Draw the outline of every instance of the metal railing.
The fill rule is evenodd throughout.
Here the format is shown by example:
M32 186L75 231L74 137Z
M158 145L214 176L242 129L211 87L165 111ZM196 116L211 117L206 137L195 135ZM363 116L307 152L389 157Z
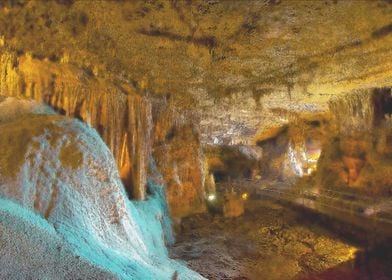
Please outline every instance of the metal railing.
M321 189L317 192L308 190L292 188L287 184L281 185L277 184L273 186L265 187L262 181L245 179L247 180L233 181L229 183L217 184L217 186L224 185L230 185L235 188L240 185L242 186L252 184L252 187L256 186L256 190L252 189L259 196L271 199L287 202L301 207L310 209L323 214L331 215L331 212L336 212L334 216L341 214L345 214L351 217L356 217L361 220L370 222L387 224L392 226L392 198L389 199L379 200L372 197L344 191L339 191L332 189Z

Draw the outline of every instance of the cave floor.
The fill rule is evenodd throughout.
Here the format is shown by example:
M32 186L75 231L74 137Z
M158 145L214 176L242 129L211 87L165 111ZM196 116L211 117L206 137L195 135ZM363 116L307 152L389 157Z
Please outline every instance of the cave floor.
M327 229L308 221L295 211L284 207L274 202L263 200L251 200L246 203L245 213L237 218L225 218L221 215L201 214L182 219L181 232L177 234L177 243L170 249L172 257L184 260L188 266L209 279L253 279L257 280L288 279L357 279L392 279L388 277L388 270L390 274L389 260L385 257L382 261L369 259L368 254L364 254L362 249L346 242L339 238Z

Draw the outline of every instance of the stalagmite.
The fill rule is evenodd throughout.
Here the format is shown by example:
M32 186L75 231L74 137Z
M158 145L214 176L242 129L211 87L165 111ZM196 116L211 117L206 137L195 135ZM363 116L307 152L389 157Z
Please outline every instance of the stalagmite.
M391 148L392 142L386 139L391 139L392 128L389 122L390 112L388 106L392 100L390 93L390 88L377 88L373 89L359 90L349 93L344 96L330 101L330 108L333 117L326 147L321 154L319 164L317 176L318 184L323 187L336 188L340 190L349 189L373 196L382 196L391 192L392 180L391 175L392 169L390 164ZM380 100L386 105L380 107Z
M205 203L204 199L205 191L205 170L203 158L203 153L200 145L199 134L192 122L191 116L182 115L178 112L173 104L160 103L161 111L154 112L156 120L154 130L154 148L153 155L157 162L158 168L160 169L167 184L167 198L172 217L180 218L195 213L205 212Z

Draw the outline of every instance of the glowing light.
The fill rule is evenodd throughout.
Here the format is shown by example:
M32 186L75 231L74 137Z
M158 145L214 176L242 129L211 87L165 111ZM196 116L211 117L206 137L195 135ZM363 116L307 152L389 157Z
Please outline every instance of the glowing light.
M319 152L316 152L312 154L308 155L308 157L307 161L310 163L317 163L321 153L321 151L317 151Z
M207 198L208 201L214 201L216 199L216 195L214 194L209 194Z
M349 260L352 259L354 259L356 256L356 254L358 250L357 248L351 248L350 247L349 252L348 256L347 256Z
M247 200L249 196L248 193L245 192L245 194L244 192L241 196L243 200Z

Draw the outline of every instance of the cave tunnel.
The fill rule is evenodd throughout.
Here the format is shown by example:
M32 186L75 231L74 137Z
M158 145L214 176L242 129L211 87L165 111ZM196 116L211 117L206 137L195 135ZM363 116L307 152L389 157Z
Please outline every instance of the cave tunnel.
M0 4L0 279L56 279L253 280L382 280L392 279L392 32L392 1L327 0L323 1L253 0L230 1L208 0L120 0L2 0Z
M228 180L228 177L229 175L223 171L215 171L217 172L213 172L213 175L216 183L217 181L217 183L222 182Z
M385 88L383 89L379 89L374 91L372 98L372 100L374 103L374 123L377 127L378 126L387 119L391 117L392 113L392 98L391 89L389 88Z

